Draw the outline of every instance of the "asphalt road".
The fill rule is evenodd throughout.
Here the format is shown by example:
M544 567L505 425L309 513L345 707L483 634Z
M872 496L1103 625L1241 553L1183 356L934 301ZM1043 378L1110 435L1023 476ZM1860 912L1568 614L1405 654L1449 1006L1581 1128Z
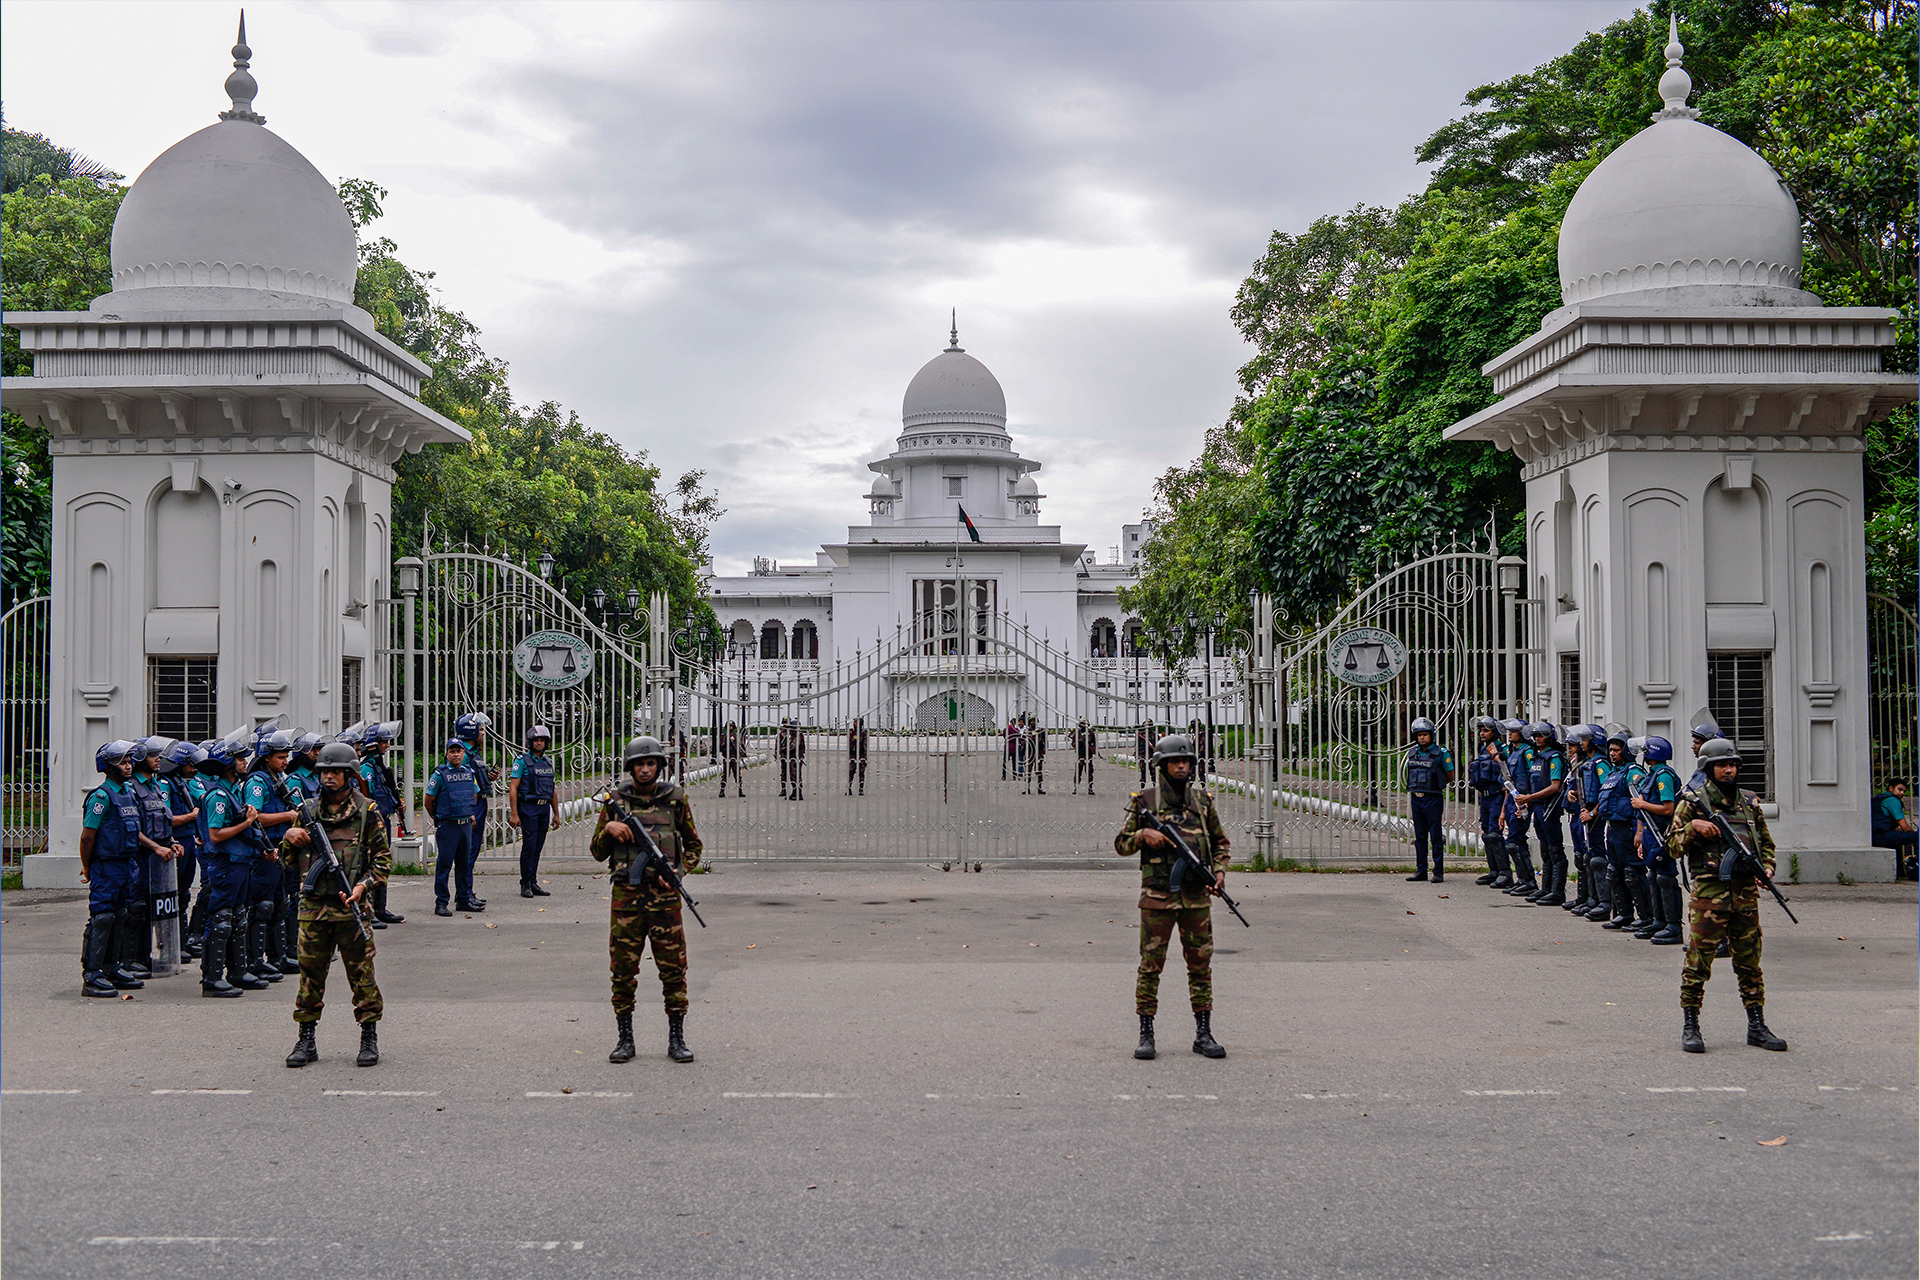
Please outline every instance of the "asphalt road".
M663 1019L643 973L639 1060L611 1066L603 880L556 874L552 898L526 902L489 876L486 914L438 921L419 880L393 891L409 922L379 934L383 1063L361 1071L344 1002L320 1024L321 1063L290 1071L292 980L238 1001L202 1001L192 976L158 979L126 1002L79 998L77 897L10 892L0 906L0 1184L6 1211L0 1265L8 1277L434 1276L1043 1277L1059 1276L1912 1277L1916 1272L1916 916L1912 887L1799 888L1797 928L1766 906L1769 1017L1791 1052L1752 1050L1726 962L1709 987L1704 1057L1678 1051L1677 948L1656 949L1453 880L1440 887L1363 875L1237 877L1251 930L1220 914L1216 981L1224 1062L1191 1055L1180 960L1171 962L1159 1061L1133 1061L1134 883L1127 872L731 864L695 883L712 928L692 931L694 1064L667 1062Z

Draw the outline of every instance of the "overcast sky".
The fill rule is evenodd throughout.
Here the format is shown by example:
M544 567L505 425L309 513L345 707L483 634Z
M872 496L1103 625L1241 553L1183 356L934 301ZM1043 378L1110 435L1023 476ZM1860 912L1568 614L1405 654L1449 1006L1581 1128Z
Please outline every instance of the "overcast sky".
M728 510L714 538L718 570L741 572L756 553L800 561L865 517L866 463L890 451L907 380L945 344L949 307L958 307L962 341L1004 384L1016 448L1043 462L1044 518L1106 555L1166 467L1186 462L1231 405L1244 349L1227 316L1235 290L1274 229L1298 232L1319 214L1402 199L1425 181L1412 153L1476 85L1527 70L1634 8L1623 0L1230 4L1070 3L320 4L255 1L247 6L260 113L328 177L366 176L392 192L382 229L481 329L487 350L510 361L519 400L556 399L673 474L701 467ZM223 108L236 6L226 3L9 0L0 11L0 86L8 119L131 175Z

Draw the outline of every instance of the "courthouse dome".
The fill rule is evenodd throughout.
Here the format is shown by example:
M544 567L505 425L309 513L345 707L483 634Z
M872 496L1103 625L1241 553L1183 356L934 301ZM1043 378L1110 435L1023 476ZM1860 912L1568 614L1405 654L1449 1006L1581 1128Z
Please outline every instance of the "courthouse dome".
M949 347L924 365L910 382L903 399L903 426L907 429L948 424L977 429L985 427L1004 432L1006 421L1006 403L1003 388L988 368L957 345L957 324Z
M1738 140L1697 120L1698 113L1684 105L1692 83L1681 66L1677 27L1670 27L1666 72L1659 85L1666 105L1650 125L1610 154L1586 179L1565 211L1557 254L1564 302L1568 304L1659 289L1711 285L1724 301L1804 303L1811 297L1799 291L1802 262L1801 220L1796 204L1768 163Z
M153 161L131 187L115 219L111 247L112 281L116 294L155 288L208 287L265 291L351 304L357 270L357 243L352 221L331 183L294 147L264 127L264 119L251 110L256 86L250 75L243 23L226 89L234 103L219 122L181 140Z

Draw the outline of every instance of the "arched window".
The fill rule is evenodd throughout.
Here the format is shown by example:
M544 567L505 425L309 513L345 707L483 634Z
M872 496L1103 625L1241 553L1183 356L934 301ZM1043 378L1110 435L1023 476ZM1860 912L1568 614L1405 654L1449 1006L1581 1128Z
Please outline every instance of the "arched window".
M1111 619L1099 618L1092 625L1089 643L1089 656L1096 658L1109 658L1117 656L1117 637L1115 625Z
M770 620L763 625L760 635L760 658L765 659L776 659L785 657L785 635L783 626L779 621Z
M816 625L811 620L801 620L794 623L791 645L791 656L796 659L818 660L818 637Z
M728 640L731 645L751 652L755 644L755 630L752 623L746 619L739 619L730 624Z

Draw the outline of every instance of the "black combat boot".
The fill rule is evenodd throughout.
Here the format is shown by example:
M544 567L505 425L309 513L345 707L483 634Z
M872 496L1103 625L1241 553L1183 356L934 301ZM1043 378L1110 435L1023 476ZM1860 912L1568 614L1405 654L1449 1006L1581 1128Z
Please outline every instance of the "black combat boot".
M1747 1041L1749 1045L1773 1051L1786 1051L1788 1047L1786 1042L1773 1033L1765 1024L1763 1016L1763 1006L1759 1004L1748 1004L1746 1008L1748 1019Z
M214 913L209 925L201 959L202 973L201 987L203 996L219 998L236 998L244 994L242 990L228 982L222 976L229 947L231 927L231 914L226 911Z
M107 940L104 975L113 986L122 991L144 988L143 976L127 962L128 945L126 939L129 927L127 912L121 911L108 916L104 933ZM97 936L103 932L97 924L93 934Z
M288 952L285 930L282 922L276 918L267 926L264 942L266 967L270 981L298 971L298 965L291 958Z
M1194 1014L1196 1023L1196 1034L1192 1047L1193 1052L1211 1058L1223 1058L1227 1055L1225 1049L1215 1041L1210 1030L1211 1010L1196 1010Z
M137 917L135 908L126 908L116 913L115 930L118 972L130 980L141 980L152 976L149 966L142 964L141 950L136 929L145 912L142 906Z
M694 1058L694 1054L686 1045L684 1037L684 1013L668 1013L669 1032L668 1057L676 1063L691 1062Z
M1705 1047L1699 1026L1699 1012L1698 1008L1684 1007L1683 1012L1683 1026L1681 1038L1681 1046L1684 1051L1691 1053L1705 1053Z
M228 982L244 990L265 990L271 985L248 968L248 938L250 931L250 911L232 911L226 946Z
M1682 898L1677 878L1662 876L1657 878L1657 889L1664 905L1664 923L1662 929L1649 940L1655 945L1679 945L1684 943L1683 914Z
M377 1064L380 1059L377 1035L377 1021L371 1021L360 1024L361 1042L355 1064L360 1067L369 1067Z
M617 1044L607 1057L610 1063L624 1063L632 1060L636 1055L632 1029L632 1012L617 1012L616 1017L618 1036Z
M1535 906L1559 906L1565 902L1565 888L1569 868L1567 860L1561 856L1553 862L1543 877L1546 881L1545 891L1531 900Z
M286 1060L286 1066L290 1068L299 1068L319 1060L315 1038L316 1022L304 1022L299 1025L298 1040Z
M278 959L271 956L272 949L277 948L278 922L269 903L263 911L256 908L249 923L249 969L256 977L275 985L285 977L280 970Z
M100 913L92 917L86 929L83 968L83 996L111 998L117 994L117 987L108 970L109 959L114 940L113 917L111 913Z
M1156 1049L1154 1035L1154 1014L1140 1014L1139 1018L1140 1026L1140 1040L1134 1052L1135 1059L1150 1060L1156 1058Z
M1574 869L1577 874L1575 883L1577 891L1574 897L1561 904L1563 909L1575 913L1584 912L1592 903L1592 881L1589 856L1584 854L1575 854Z

